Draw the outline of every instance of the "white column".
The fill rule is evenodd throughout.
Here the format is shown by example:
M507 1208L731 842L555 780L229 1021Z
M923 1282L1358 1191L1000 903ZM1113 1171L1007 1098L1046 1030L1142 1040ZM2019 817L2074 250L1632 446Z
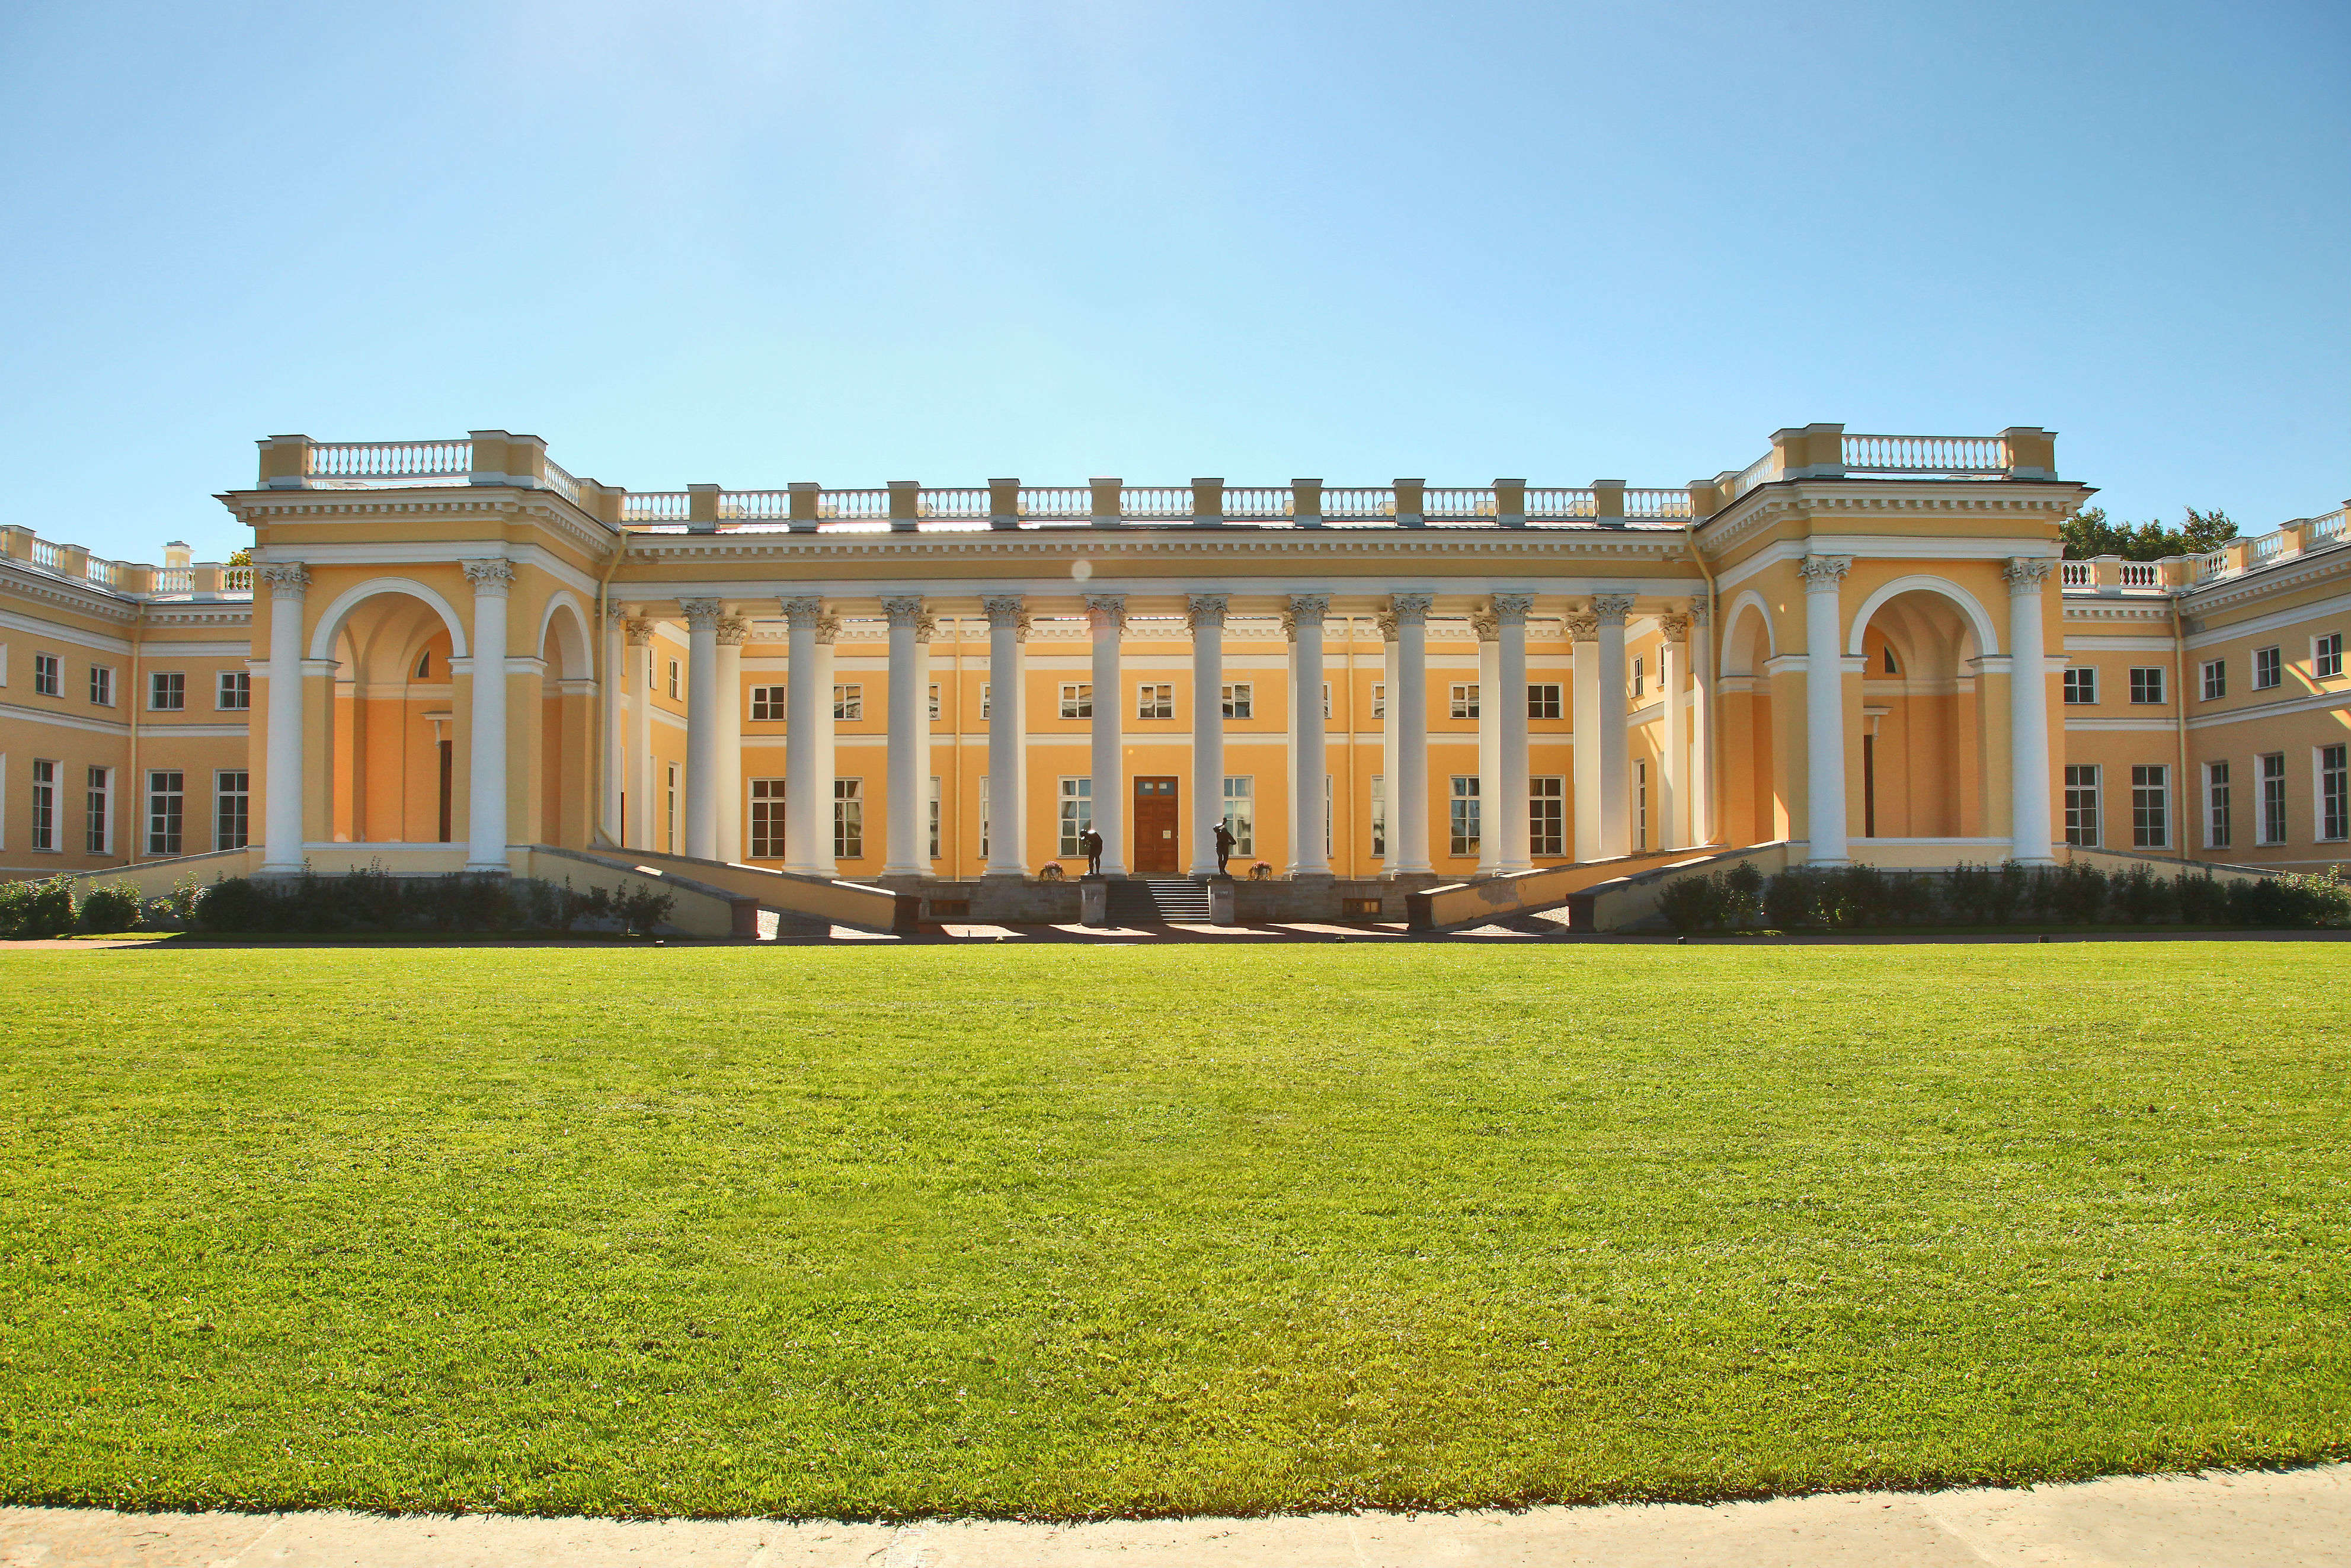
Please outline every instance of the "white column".
M1396 810L1398 740L1398 621L1391 611L1374 617L1383 643L1383 671L1380 767L1383 782L1384 853L1381 875L1394 873L1399 853L1395 833L1398 819Z
M1816 863L1843 863L1847 861L1845 743L1840 584L1852 564L1849 557L1812 555L1800 563L1806 598L1807 860Z
M514 570L504 559L465 560L463 568L474 591L474 613L471 633L471 704L467 871L507 873L507 607Z
M799 596L779 601L788 623L786 773L786 871L829 878L835 874L832 826L832 780L827 744L832 731L832 684L829 658L820 654L818 639L824 616L821 599Z
M888 622L886 854L882 873L885 876L927 876L932 871L928 852L927 780L929 777L930 727L927 698L929 641L933 624L920 596L893 596L881 601Z
M616 845L622 841L622 799L625 786L625 747L620 704L622 694L627 612L620 602L607 601L599 693L601 719L601 797L599 827L604 839Z
M1663 717L1660 731L1656 846L1662 849L1681 848L1690 842L1686 822L1687 804L1687 777L1688 768L1687 715L1682 689L1687 652L1688 620L1685 615L1670 614L1660 617L1662 632L1657 674Z
M1691 693L1689 737L1689 843L1703 846L1716 841L1715 780L1710 736L1714 723L1715 673L1708 600L1701 595L1691 600L1688 662L1691 674Z
M1293 878L1331 875L1328 839L1328 743L1323 705L1325 619L1330 606L1325 595L1292 595L1284 623L1290 638L1292 731L1290 847L1287 873Z
M741 679L741 650L749 630L744 618L729 615L721 618L715 633L717 739L715 779L716 859L734 863L743 860L742 744L741 737L744 699Z
M1578 862L1602 858L1599 773L1598 621L1589 613L1566 617L1566 631L1572 643L1573 791L1573 853Z
M1396 680L1390 695L1391 710L1396 716L1395 767L1391 785L1390 829L1391 871L1398 874L1426 874L1433 871L1429 849L1428 767L1426 618L1434 600L1428 593L1394 594L1391 606L1396 621Z
M1497 694L1482 701L1499 704L1500 788L1495 816L1485 824L1485 831L1499 837L1498 870L1505 875L1531 870L1526 632L1533 596L1522 594L1496 594L1491 603L1498 626Z
M1599 829L1601 854L1613 859L1631 853L1629 714L1626 662L1626 622L1635 602L1630 596L1604 595L1593 598L1592 610L1598 622L1595 680Z
M264 873L298 873L305 868L303 813L304 737L302 646L304 603L309 574L301 563L274 562L256 567L256 580L267 585L271 598L267 706L268 723L265 772ZM136 803L142 799L143 780L132 778L127 798ZM130 844L138 844L136 815L125 830ZM135 691L126 700L141 700Z
M1085 601L1092 636L1091 789L1093 828L1102 840L1102 869L1105 876L1126 876L1123 809L1128 798L1123 748L1122 639L1125 622L1125 596L1122 594L1087 595Z
M1499 623L1489 611L1479 611L1470 616L1479 651L1479 858L1475 875L1496 875L1501 868L1503 838L1500 832L1501 759L1499 685Z
M1024 745L1023 647L1029 619L1019 595L998 595L982 599L990 625L988 753L989 793L989 856L984 875L1026 876Z
M1222 635L1228 600L1224 595L1192 595L1188 600L1187 620L1193 642L1192 738L1191 752L1193 792L1192 851L1189 874L1196 877L1214 875L1217 870L1215 829L1223 820L1224 757L1222 704Z
M653 622L641 617L627 621L629 725L630 808L626 843L641 850L653 847L656 821L654 768L652 744L653 655Z
M2046 559L2011 559L2003 571L2010 589L2010 681L2012 858L2029 865L2053 863L2047 696L2043 620L2043 594L2052 566ZM2190 799L2184 778L2173 793L2175 801Z
M719 676L716 637L718 624L725 612L721 601L689 598L679 602L689 629L687 679L687 736L683 852L688 857L707 860L718 859L718 778L720 760Z

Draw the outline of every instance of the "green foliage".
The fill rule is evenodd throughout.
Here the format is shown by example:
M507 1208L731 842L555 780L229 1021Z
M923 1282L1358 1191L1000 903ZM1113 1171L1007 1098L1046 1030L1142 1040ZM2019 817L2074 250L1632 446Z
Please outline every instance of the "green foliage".
M81 902L76 915L79 930L89 933L129 932L141 925L143 902L136 887L125 881L92 888Z
M2335 872L2220 883L2205 870L2168 873L2141 862L2111 874L2086 859L2054 867L1960 865L1938 874L1887 873L1862 865L1836 868L1792 867L1772 878L1764 896L1766 920L1778 928L1867 929L1926 924L1976 927L2024 924L2092 925L2109 921L2124 924L2241 925L2288 929L2351 925L2351 889Z
M460 874L426 878L394 878L379 865L334 876L309 875L265 881L230 878L201 889L194 904L193 924L210 932L317 934L421 931L460 933L573 930L582 925L648 933L669 918L674 895L643 888L618 894L601 887L584 891L536 880Z
M2153 520L2137 525L2111 522L2103 507L2091 507L2070 517L2061 528L2066 559L2086 559L2105 554L2133 561L2152 561L2170 557L2206 554L2238 536L2238 526L2218 508L2208 513L2187 507L2183 525L2173 529Z
M0 938L21 939L53 938L69 934L75 928L76 910L71 879L60 876L43 880L0 883Z

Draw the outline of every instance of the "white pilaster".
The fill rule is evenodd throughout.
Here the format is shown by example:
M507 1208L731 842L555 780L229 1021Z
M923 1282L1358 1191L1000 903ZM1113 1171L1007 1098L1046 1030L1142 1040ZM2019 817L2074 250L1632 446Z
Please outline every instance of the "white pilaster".
M744 851L744 815L742 795L742 728L744 700L741 674L741 649L749 631L747 621L732 615L722 618L716 629L717 747L715 799L717 859L730 862L741 862Z
M1224 739L1222 708L1222 636L1228 599L1222 595L1194 595L1189 597L1187 617L1193 645L1192 741L1191 752L1193 791L1192 850L1189 874L1197 878L1217 873L1215 831L1223 819Z
M1660 730L1656 846L1667 849L1684 847L1691 841L1687 822L1688 801L1687 780L1688 766L1687 712L1682 689L1687 655L1689 623L1686 615L1668 614L1659 618L1663 633L1659 653L1657 677L1663 716Z
M1840 586L1851 565L1850 557L1813 555L1799 563L1806 595L1807 859L1813 863L1844 863L1847 860L1845 738Z
M1497 701L1499 684L1499 622L1489 611L1479 611L1470 615L1479 652L1479 858L1475 875L1496 875L1501 868L1503 836L1498 830L1500 824L1501 769L1501 705Z
M705 860L717 860L720 749L719 683L716 632L726 610L720 600L689 599L679 601L689 630L687 676L687 737L683 845L685 856Z
M471 665L471 708L467 871L507 872L507 610L514 570L504 559L477 559L463 562L474 596Z
M1374 621L1382 639L1383 674L1382 728L1380 761L1384 792L1382 809L1384 816L1383 874L1394 873L1399 853L1395 833L1398 818L1395 807L1398 786L1397 764L1398 755L1398 622L1392 611L1376 614Z
M1691 677L1689 775L1689 843L1705 846L1717 841L1715 791L1717 787L1710 740L1714 721L1715 671L1708 601L1701 595L1690 601L1688 656Z
M838 869L833 855L831 768L829 757L833 709L829 648L820 654L818 640L824 617L821 599L794 596L778 601L788 623L786 772L786 871L831 878Z
M927 791L930 731L927 701L929 643L933 624L920 596L883 597L882 604L888 621L887 772L885 877L929 875Z
M1603 595L1593 599L1593 612L1597 620L1596 706L1599 831L1602 855L1613 858L1631 853L1630 785L1630 720L1627 687L1626 623L1635 601L1627 595Z
M627 611L620 602L608 601L606 605L599 693L602 762L599 827L603 838L614 845L622 842L622 800L625 785L625 746L620 705L622 693Z
M2043 612L2043 594L2053 564L2045 559L2011 559L2003 571L2010 589L2010 678L2012 858L2026 864L2053 863ZM2174 794L2175 800L2190 799L2183 778Z
M654 622L640 616L625 622L629 716L629 805L626 844L644 850L654 847L656 789L652 745L653 653L652 644Z
M1102 866L1104 876L1126 876L1123 808L1128 799L1123 751L1123 711L1122 641L1126 617L1124 594L1096 594L1084 598L1092 636L1091 789L1093 827L1102 841Z
M1499 704L1500 795L1484 831L1499 838L1498 870L1505 875L1531 870L1531 838L1530 760L1527 689L1527 618L1532 607L1532 595L1496 594L1491 605L1498 626L1497 691L1487 702Z
M1390 814L1390 870L1398 875L1432 873L1429 846L1428 752L1426 620L1434 598L1426 592L1393 595L1392 611L1396 620L1396 680L1390 695L1391 710L1396 716L1396 741Z
M308 573L301 563L272 562L256 568L256 580L267 587L272 600L266 707L268 727L264 781L266 798L263 872L297 873L305 868L303 812L304 741L302 632ZM126 831L126 841L135 848L140 841L136 819ZM131 800L140 800L144 780L131 779ZM137 702L141 695L132 692L127 700Z
M1573 790L1573 855L1578 862L1602 858L1599 779L1599 742L1598 624L1596 617L1585 613L1566 617L1566 632L1572 644Z
M1292 733L1290 852L1287 872L1291 878L1331 875L1328 839L1328 743L1323 705L1325 619L1330 606L1327 595L1292 595L1284 624L1290 639Z
M985 875L1026 876L1025 708L1023 687L1023 647L1029 622L1023 600L1019 594L985 597L982 602L990 624L988 753L990 789L989 856Z

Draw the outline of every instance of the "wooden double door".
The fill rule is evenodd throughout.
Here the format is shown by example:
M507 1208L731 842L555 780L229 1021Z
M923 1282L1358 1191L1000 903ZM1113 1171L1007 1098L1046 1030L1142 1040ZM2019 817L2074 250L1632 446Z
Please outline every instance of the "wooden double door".
M1181 873L1177 780L1175 777L1137 777L1133 780L1132 810L1134 852L1131 863L1132 873L1138 876L1173 876Z

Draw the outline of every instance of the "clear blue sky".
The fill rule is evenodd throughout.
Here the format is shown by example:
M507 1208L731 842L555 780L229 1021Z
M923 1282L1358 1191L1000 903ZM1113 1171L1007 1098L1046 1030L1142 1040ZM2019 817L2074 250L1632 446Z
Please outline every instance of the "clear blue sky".
M2262 529L2351 496L2351 5L2307 3L2033 5L708 5L618 0L266 6L22 0L0 11L0 366L7 379L5 520L134 560L183 536L206 559L245 541L210 493L251 480L257 435L392 440L497 427L542 434L571 471L629 486L931 483L1290 479L1680 483L1751 460L1777 425L1834 419L1865 432L1979 434L2015 423L2058 429L2061 468L2132 518L2214 505Z

